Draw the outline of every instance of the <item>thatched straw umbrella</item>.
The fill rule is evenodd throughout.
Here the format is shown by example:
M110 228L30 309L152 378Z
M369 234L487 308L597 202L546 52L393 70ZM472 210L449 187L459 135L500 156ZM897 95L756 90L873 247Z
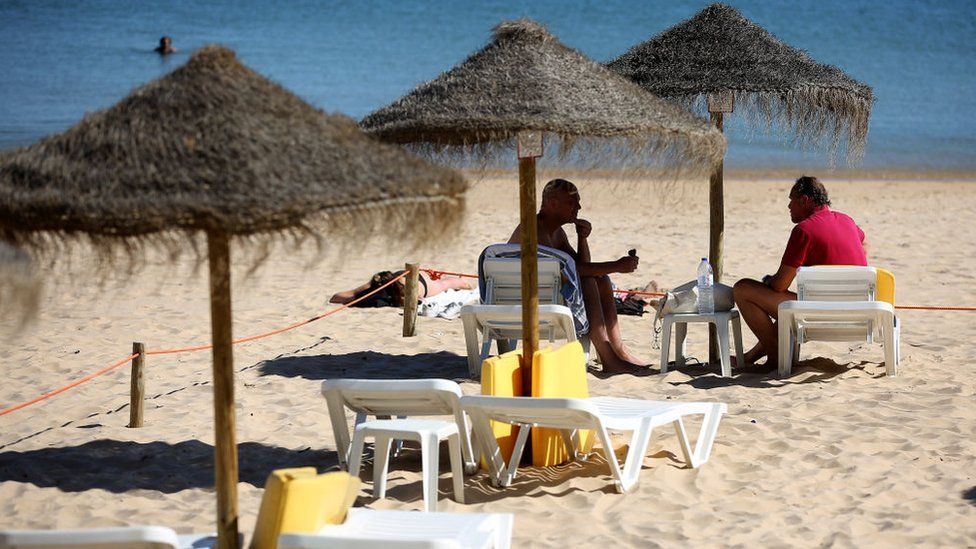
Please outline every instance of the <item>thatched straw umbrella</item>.
M369 133L387 142L415 145L430 152L489 158L499 149L511 151L517 147L519 159L520 215L522 226L522 299L524 356L531 357L538 344L537 247L535 158L543 154L543 133L550 141L545 148L557 148L564 158L591 165L658 162L700 172L709 171L725 150L724 138L703 121L676 106L656 98L560 42L536 22L526 19L498 24L492 41L449 71L422 85L388 106L371 113L360 123ZM522 379L530 383L528 363Z
M229 243L234 236L249 242L308 235L319 228L365 234L380 228L398 234L439 234L458 217L466 184L457 172L434 166L364 135L354 121L341 115L327 115L239 63L232 51L212 45L195 53L187 64L137 90L110 109L92 114L65 132L0 157L0 237L44 253L71 239L86 239L106 255L121 250L137 261L140 248L150 245L177 252L201 233L206 234L210 274L216 436L215 451L219 540L222 547L238 546L236 497L237 467L234 425Z
M23 251L0 241L0 314L6 319L15 318L21 326L32 318L36 311L40 293L40 279L35 270L30 257Z
M852 79L836 67L815 62L805 53L783 43L763 28L742 16L734 7L714 3L692 17L635 46L606 65L612 70L630 79L652 93L674 99L701 110L707 98L713 124L721 130L723 126L723 112L731 112L734 103L753 117L764 120L768 128L775 125L790 133L798 143L810 145L826 140L830 158L834 158L841 138L846 136L846 157L852 165L863 155L873 97L871 88ZM711 180L710 200L711 206L710 253L716 281L721 279L724 224L723 168L720 163Z

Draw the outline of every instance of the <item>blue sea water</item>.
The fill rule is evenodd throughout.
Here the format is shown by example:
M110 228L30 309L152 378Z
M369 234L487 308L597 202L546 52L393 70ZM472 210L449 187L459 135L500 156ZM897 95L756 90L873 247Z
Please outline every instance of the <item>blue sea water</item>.
M73 125L87 112L111 106L136 87L183 64L193 49L216 42L234 49L242 61L327 112L340 111L359 119L459 62L487 42L492 27L502 20L528 16L540 21L568 45L601 62L613 58L660 31L693 15L708 3L688 0L516 1L313 1L269 2L257 0L134 2L95 0L0 0L0 150L24 145ZM876 96L863 168L903 170L973 170L976 166L976 3L972 0L821 0L817 1L743 0L729 3L786 42L872 86ZM825 167L827 158L822 151L800 151L752 130L733 114L725 125L730 141L727 168ZM161 35L171 35L179 53L163 58L152 52Z

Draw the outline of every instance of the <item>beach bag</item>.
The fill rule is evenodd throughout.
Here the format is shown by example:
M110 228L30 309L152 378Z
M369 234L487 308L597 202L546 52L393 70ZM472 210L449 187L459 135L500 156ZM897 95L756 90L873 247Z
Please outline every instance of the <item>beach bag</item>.
M692 280L665 292L664 296L657 304L654 326L654 337L653 348L659 349L659 335L661 330L660 323L665 314L698 313L698 297L697 280ZM722 284L713 284L713 293L714 311L723 312L731 310L734 306L732 287Z
M644 308L648 302L632 295L628 295L623 299L615 296L614 299L616 311L618 315L642 316L645 312Z

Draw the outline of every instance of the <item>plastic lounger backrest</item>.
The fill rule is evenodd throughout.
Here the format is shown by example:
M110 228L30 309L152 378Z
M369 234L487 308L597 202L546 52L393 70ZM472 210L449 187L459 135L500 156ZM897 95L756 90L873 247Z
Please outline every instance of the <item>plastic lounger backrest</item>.
M315 533L328 524L340 524L345 520L347 512L354 502L359 490L360 480L344 472L334 472L318 475L314 467L279 469L268 476L250 548L255 549L276 549L279 535L283 533Z
M328 398L331 391L340 393L344 405L355 412L371 415L406 416L451 415L457 408L457 403L462 393L456 382L440 379L402 380L376 380L337 379L324 381L321 392Z
M486 294L487 300L486 304L505 304L516 305L521 304L521 258L491 258L484 261L484 274L487 287ZM539 304L562 304L562 298L559 292L561 287L561 266L558 260L551 258L539 258L538 265Z
M876 300L877 280L877 271L872 267L801 267L797 273L797 292L799 301L872 301Z
M879 301L883 301L895 306L895 293L896 283L894 274L889 270L874 266L877 275L876 280L875 300ZM857 266L817 266L817 268L849 268Z
M171 528L156 526L139 526L137 527L114 527L83 529L43 530L22 530L0 531L0 548L63 549L178 549L180 546L177 534Z

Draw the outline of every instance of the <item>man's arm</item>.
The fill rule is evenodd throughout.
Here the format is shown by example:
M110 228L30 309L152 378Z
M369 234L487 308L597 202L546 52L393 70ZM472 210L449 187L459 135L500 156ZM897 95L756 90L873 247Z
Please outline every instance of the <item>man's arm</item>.
M774 275L768 275L764 277L763 282L772 289L777 292L786 292L795 277L797 272L797 268L782 264Z
M573 255L577 262L577 271L580 277L594 277L603 276L615 273L628 273L636 270L639 260L636 256L626 256L611 262L591 262L589 249L587 240L592 228L589 222L584 220L577 220L576 225L578 241L578 253ZM564 238L568 247L568 239L563 231Z

